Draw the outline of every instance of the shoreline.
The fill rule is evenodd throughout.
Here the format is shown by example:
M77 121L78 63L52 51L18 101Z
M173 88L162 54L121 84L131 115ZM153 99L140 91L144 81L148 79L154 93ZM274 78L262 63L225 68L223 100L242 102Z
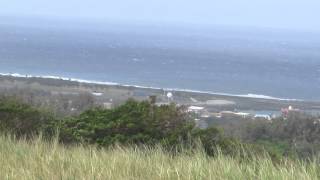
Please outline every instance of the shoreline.
M0 73L0 76L10 77L17 78L24 78L28 79L33 78L47 79L60 80L72 82L81 83L92 85L96 85L115 86L120 86L128 88L137 88L155 90L169 91L178 92L192 93L205 94L216 96L226 96L230 97L247 98L257 99L268 100L282 101L295 102L307 102L307 100L299 99L281 98L265 95L247 93L249 94L236 94L224 93L209 91L193 90L189 89L171 88L164 88L148 86L133 85L117 83L115 82L108 82L92 80L88 80L76 78L63 77L47 75L35 75L25 74L25 75L17 73Z
M56 103L56 98L61 99L59 103L61 106L61 102L68 104L70 100L76 101L87 98L95 104L109 108L118 106L124 103L129 99L134 99L140 101L147 100L152 96L156 96L158 105L173 103L187 107L195 106L204 108L208 113L214 113L223 111L244 112L279 112L284 108L292 107L300 109L305 112L310 111L315 112L320 115L320 101L315 101L284 99L258 95L235 95L223 93L216 93L200 91L175 89L171 88L160 88L129 85L124 85L119 83L92 81L80 79L52 76L42 76L14 74L8 74L0 73L0 95L16 95L25 97L28 100L34 98L38 99L38 104L46 103L46 101L51 100L53 104ZM171 93L172 97L168 97L168 93ZM84 106L88 102L83 102Z

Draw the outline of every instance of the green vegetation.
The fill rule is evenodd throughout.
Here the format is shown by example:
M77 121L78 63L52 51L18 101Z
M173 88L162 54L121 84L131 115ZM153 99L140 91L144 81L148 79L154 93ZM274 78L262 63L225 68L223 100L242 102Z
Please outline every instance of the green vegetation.
M234 125L225 126L221 125L222 129L215 126L205 129L198 129L191 117L186 111L184 107L178 107L174 104L157 106L154 100L148 101L142 101L128 100L125 104L110 110L95 107L83 112L79 115L68 117L55 116L47 111L38 109L11 98L0 98L0 156L1 160L0 179L20 179L24 177L28 179L82 179L126 179L130 177L134 179L254 179L315 179L320 178L318 160L320 123L318 119L302 115L289 117L288 119L279 118L271 122L263 121L247 121ZM11 133L12 137L4 136ZM42 137L37 139L33 137Z
M210 128L205 130L197 129L193 121L185 111L184 107L177 107L173 104L169 105L157 106L153 103L146 101L139 102L134 100L129 100L124 104L114 109L110 110L95 108L88 110L77 116L57 119L47 113L15 100L3 98L0 104L0 115L1 131L11 133L18 137L36 135L41 132L48 139L52 138L56 132L59 132L59 142L66 144L96 145L100 147L106 147L118 144L126 146L136 145L141 146L146 145L152 147L160 145L167 150L174 153L180 149L191 148L191 149L201 143L208 154L213 156L215 147L222 147L229 153L236 148L240 143L234 139L225 137L220 129L214 128Z
M0 97L0 132L8 132L13 133L16 137L34 135L34 134L47 128L51 122L55 120L53 116L48 112L37 109L26 104L22 103L16 99Z
M211 128L204 130L196 129L193 121L185 111L183 107L177 107L173 104L169 105L157 106L147 101L139 102L132 100L128 100L125 104L114 109L108 110L97 108L86 111L79 116L65 119L59 125L61 141L65 143L76 142L80 142L84 144L96 144L100 146L108 146L116 144L127 145L145 145L152 146L159 145L171 151L175 151L180 148L194 147L200 141L204 146L208 154L213 155L212 147L221 146L231 150L238 142L230 138L224 137L222 131L216 128Z
M316 179L320 178L320 165L315 161L307 163L303 161L285 159L278 164L274 164L271 158L267 156L251 158L247 160L243 157L236 156L232 157L218 153L216 157L212 158L208 157L201 149L196 149L190 153L181 152L173 157L160 147L151 148L143 147L121 147L117 146L112 148L102 149L91 146L87 147L79 146L66 147L60 144L56 141L47 142L38 138L30 141L22 140L15 140L12 138L4 136L0 136L0 179L89 179L140 179L193 179L232 179L236 180L241 179L247 180L248 179L294 179L299 180Z
M140 102L130 100L123 105L117 108L110 110L108 110L97 108L86 111L77 117L69 118L62 122L61 127L61 133L63 137L67 137L68 140L84 142L92 144L98 144L103 146L117 143L126 144L153 144L160 143L172 145L187 139L188 134L192 131L194 125L181 108L178 108L174 105L158 107L146 101Z

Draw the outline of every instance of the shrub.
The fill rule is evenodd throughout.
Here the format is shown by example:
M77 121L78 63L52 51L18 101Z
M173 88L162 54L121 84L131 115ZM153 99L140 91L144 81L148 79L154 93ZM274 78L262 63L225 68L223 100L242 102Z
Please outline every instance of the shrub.
M49 113L32 107L17 100L12 98L8 98L0 97L0 131L5 132L9 132L14 134L19 137L20 136L28 136L32 135L41 131L45 131L49 125L54 120L53 116Z
M76 117L68 118L59 125L61 128L61 137L64 142L70 142L77 141L101 145L103 146L117 143L126 144L156 144L160 142L167 145L175 144L180 140L186 139L188 134L193 129L194 125L188 116L184 113L183 108L172 105L161 106L159 107L147 101L139 102L132 100L128 100L126 103L114 109L110 110L95 108L89 110Z

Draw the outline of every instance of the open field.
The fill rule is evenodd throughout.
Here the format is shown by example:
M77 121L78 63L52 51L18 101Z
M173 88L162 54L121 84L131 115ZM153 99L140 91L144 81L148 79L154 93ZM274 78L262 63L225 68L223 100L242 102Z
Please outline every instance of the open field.
M199 150L192 153L182 153L176 156L171 156L159 148L154 149L142 148L122 148L118 147L110 149L99 149L92 147L85 147L81 146L65 147L55 142L46 142L37 137L34 141L16 140L2 135L0 138L0 179L60 179L81 179L85 180L94 179L156 179L242 179L295 179L299 180L306 179L318 179L320 176L320 167L315 161L310 163L299 161L284 160L281 164L274 164L270 158L266 157L263 158L243 159L221 155L213 158L207 156Z

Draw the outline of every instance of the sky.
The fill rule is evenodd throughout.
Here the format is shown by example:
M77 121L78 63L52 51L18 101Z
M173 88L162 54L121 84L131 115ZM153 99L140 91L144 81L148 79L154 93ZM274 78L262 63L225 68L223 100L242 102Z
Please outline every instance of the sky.
M0 0L0 16L8 16L23 17L32 16L45 18L86 19L98 19L132 23L141 22L153 24L162 23L178 24L221 25L248 27L262 27L320 32L320 0L111 0L16 0Z

